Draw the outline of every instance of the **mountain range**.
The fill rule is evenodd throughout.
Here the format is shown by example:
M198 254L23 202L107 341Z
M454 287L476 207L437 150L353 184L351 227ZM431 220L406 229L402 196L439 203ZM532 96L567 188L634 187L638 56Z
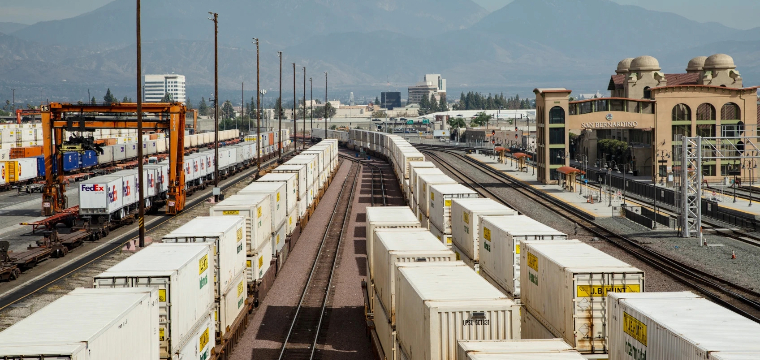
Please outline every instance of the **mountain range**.
M747 86L760 83L760 29L738 30L715 23L699 23L674 14L621 5L608 0L516 0L491 14L470 0L309 0L247 1L219 0L210 5L199 0L162 0L142 3L143 69L145 73L179 73L187 76L189 97L209 96L213 82L213 24L209 19L208 10L219 12L219 88L234 95L244 81L249 90L255 82L256 59L251 37L260 37L262 87L274 92L279 72L277 51L283 51L283 81L286 94L292 94L292 62L297 64L298 89L302 87L302 65L322 90L325 70L329 73L330 88L335 94L351 91L373 97L381 90L402 90L420 80L425 73L441 73L447 80L450 94L471 90L527 94L536 86L562 86L581 92L603 91L620 58L648 55L658 57L664 72L682 72L691 57L723 52L733 56ZM12 86L22 98L49 98L70 101L82 98L85 89L94 89L99 95L106 87L134 93L135 50L134 37L135 10L133 0L116 0L98 9L70 19L42 22L28 26L0 22L0 98L4 99Z

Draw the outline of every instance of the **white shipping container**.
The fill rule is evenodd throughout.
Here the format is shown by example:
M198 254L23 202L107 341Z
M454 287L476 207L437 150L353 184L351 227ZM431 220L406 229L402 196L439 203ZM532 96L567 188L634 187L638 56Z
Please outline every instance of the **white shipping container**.
M115 162L118 161L122 161L126 159L126 148L127 144L120 143L116 145L113 145L114 148L113 153L113 159Z
M15 165L18 166L18 177L15 181L25 181L33 179L38 176L37 158L18 158L6 162L6 167L8 162L15 162Z
M167 144L166 139L162 138L161 138L156 141L156 152L159 153L165 153L167 150Z
M293 173L269 173L258 179L257 182L267 182L284 183L286 187L285 189L286 197L286 208L288 213L295 209L297 205L298 194L297 183L297 175Z
M461 184L435 184L429 186L429 193L430 193L428 214L431 225L431 232L433 225L439 231L444 234L451 234L451 205L453 199L464 198L478 198L479 196L477 192Z
M263 243L260 248L255 251L253 255L247 256L246 263L248 270L248 282L253 283L263 277L269 269L274 252L272 246L272 240Z
M263 182L255 181L238 192L239 195L244 195L265 194L270 196L270 204L272 229L279 229L285 222L288 212L286 200L287 196L286 184L281 182Z
M429 230L435 237L448 247L451 248L452 246L452 235L450 234L445 234L434 225L431 223Z
M0 143L6 144L9 143L16 143L17 130L15 129L4 129L0 130Z
M409 178L410 182L409 187L410 185L410 192L416 204L417 199L416 194L418 193L417 184L417 179L420 175L425 174L432 174L445 175L441 170L435 167L416 167L412 169L411 174Z
M291 236L298 224L299 219L298 212L299 214L299 210L298 208L294 208L288 215L286 222L286 234L287 236Z
M271 223L271 203L269 194L252 194L250 195L232 195L216 205L210 208L210 216L242 216L245 218L246 230L246 255L253 255L258 248L265 242L270 241L273 232Z
M480 221L479 238L479 267L481 274L485 273L497 283L499 288L516 298L520 297L520 247L521 241L541 240L567 240L567 235L524 215L516 216L483 216Z
M451 213L452 231L452 240L454 245L458 248L463 251L466 256L476 262L479 261L479 232L480 217L491 215L518 215L517 211L509 208L491 199L485 198L461 198L459 199L452 199Z
M757 340L760 333L760 325L730 310L690 292L673 292L669 293L612 294L608 296L609 345L610 359L692 360L701 359L760 359L760 344Z
M524 308L521 314L521 339L554 339L555 337L545 326L528 311Z
M457 184L457 181L446 175L424 174L420 174L418 178L417 190L419 190L416 196L416 201L421 213L426 217L430 216L428 211L430 202L432 199L429 192L429 186L435 184Z
M540 354L571 353L581 355L573 350L571 346L566 343L561 339L556 338L541 340L519 340L497 341L469 340L459 340L457 348L457 360L467 360L469 356L473 355L494 354L513 355L526 354Z
M468 360L589 360L578 352L560 352L558 353L532 353L526 354L522 353L512 354L472 354L468 356Z
M125 144L126 152L126 157L130 159L138 157L137 156L137 143L131 141Z
M124 205L123 187L123 180L121 176L106 175L108 176L101 176L85 180L79 183L79 215L107 215L112 214L122 209Z
M457 340L499 340L520 339L520 306L508 298L472 271L462 266L453 266L443 271L438 265L428 267L402 267L397 270L396 289L397 310L396 323L397 338L403 358L414 360L456 360Z
M272 238L273 247L276 252L281 252L286 243L286 238L287 224L283 223L279 229L275 233Z
M107 164L113 162L114 160L113 155L114 157L114 150L117 146L118 145L115 145L111 146L104 146L100 148L104 151L103 152L102 154L98 152L95 154L97 154L98 164L102 165L103 164Z
M163 237L162 241L168 243L201 242L210 242L215 245L216 257L214 261L216 268L216 293L218 297L233 285L233 281L236 275L245 270L246 266L245 259L246 255L244 241L246 237L245 221L243 216L216 216L212 217L196 217L184 225Z
M408 178L410 174L410 168L409 163L413 161L425 161L424 155L416 150L417 149L412 149L412 150L400 152L398 159L399 165L401 167L400 171L404 174L402 178Z
M618 292L644 292L644 272L578 240L558 240L556 241L524 241L521 245L520 263L524 264L521 268L521 300L528 310L557 337L561 337L580 352L586 354L602 354L607 352L608 347L607 343L606 294Z
M466 265L472 269L477 273L480 273L479 263L468 257L466 253L460 249L454 244L452 244L451 249L455 254L457 260L463 261Z
M383 307L379 302L379 296L377 293L373 293L371 299L371 304L373 311L373 320L378 337L380 346L385 356L380 358L391 360L396 359L395 354L395 331L388 315Z
M169 171L169 165L164 163L160 164L154 164L144 165L144 168L150 170L152 169L155 173L154 184L153 186L155 189L156 194L162 194L168 192L169 180L168 169Z
M426 263L455 261L455 254L425 229L376 229L373 254L374 258L372 262L374 267L375 280L374 284L375 290L380 297L380 301L391 320L391 324L395 324L395 273L396 265L402 263L424 262Z
M297 155L283 164L288 165L293 165L302 164L307 165L307 186L319 188L319 186L317 183L319 175L318 158L316 155Z
M408 207L402 206L396 206L394 207L389 206L385 207L368 207L366 210L366 241L367 257L370 280L374 280L372 260L373 256L372 252L374 248L373 242L375 229L386 228L400 228L405 229L416 228L420 228L420 224L415 215Z
M295 164L289 165L286 164L279 166L272 170L272 174L283 173L287 174L291 173L296 175L296 180L297 188L296 193L299 199L306 197L308 187L307 180L307 171L308 165L304 164ZM300 213L299 216L303 216L303 213Z
M213 276L214 258L212 245L208 243L178 244L158 244L147 247L104 272L94 277L94 285L98 288L117 288L148 287L157 289L159 302L159 337L161 358L168 358L179 352L201 322L205 321L215 306L214 299Z
M246 271L242 271L233 279L233 285L226 292L222 294L217 311L217 331L221 337L226 335L229 329L241 313L246 309L245 305L245 301L247 297L247 278Z
M0 148L0 161L5 161L10 160L10 149L6 149Z
M175 359L210 359L212 350L215 346L215 327L214 314L211 311L198 326L194 330L190 338Z
M139 196L137 187L139 182L138 171L135 169L131 170L124 170L120 171L110 174L110 175L122 177L123 191L122 190L123 204L125 207L129 205L136 204L138 201Z
M158 326L158 291L154 289L90 289L78 288L63 296L0 333L0 357L14 359L41 359L40 355L44 353L44 359L110 359L116 360L159 359Z

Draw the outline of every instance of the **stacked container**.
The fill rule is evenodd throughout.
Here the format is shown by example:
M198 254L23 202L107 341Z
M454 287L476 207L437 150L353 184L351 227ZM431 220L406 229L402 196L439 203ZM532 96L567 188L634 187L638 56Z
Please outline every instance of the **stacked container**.
M568 359L581 360L586 359L561 339L546 339L544 340L520 340L498 341L462 340L458 342L457 360L461 360L480 359L484 355L495 356L487 358L524 360L531 359Z
M521 263L520 291L521 299L527 310L541 322L556 337L561 337L581 353L594 355L607 353L608 345L606 341L608 324L605 314L607 310L606 298L608 293L625 292L637 293L644 291L644 272L590 246L577 240L558 240L556 241L523 241L521 245L520 263Z
M291 165L282 165L272 170L272 173L291 173L296 175L296 186L298 198L298 202L297 206L298 210L298 216L303 217L306 212L306 210L313 200L314 199L308 197L307 174L308 165L304 164L293 164Z
M375 229L396 228L407 229L416 228L420 228L420 223L408 207L402 206L391 207L391 206L385 207L370 207L366 208L366 240L367 258L370 281L374 280L372 260L374 259L373 254L374 244L373 242Z
M414 161L409 163L410 167L410 175L409 179L405 179L401 184L403 187L402 191L403 191L405 195L405 199L411 203L413 202L411 196L413 192L411 188L413 184L412 180L414 179L415 168L436 168L433 162L427 161Z
M160 355L162 359L182 358L195 355L195 353L181 353L185 346L192 338L198 337L207 329L209 320L213 320L214 300L213 276L214 260L213 249L211 243L195 243L191 244L154 244L119 263L103 273L94 277L94 285L98 288L139 288L144 287L157 289L159 310L157 318L159 323L158 338L160 345Z
M397 272L396 285L396 322L398 358L414 360L452 360L456 358L458 340L499 340L520 339L520 306L508 298L471 270L461 266L444 267L433 266L431 267L400 267Z
M110 216L118 214L120 217L124 215L122 210L125 205L124 200L124 181L122 176L114 175L105 175L85 180L79 183L79 214L85 216L99 215L100 216Z
M491 199L485 198L461 198L452 200L451 212L452 234L452 249L457 253L459 258L472 267L479 272L479 233L480 219L482 216L495 215L517 215L516 211L505 206Z
M245 239L247 278L251 285L262 278L268 269L273 254L272 241L271 200L269 194L253 194L249 195L232 195L210 209L210 216L243 216L246 224L246 241Z
M212 217L197 217L169 234L164 236L162 242L169 243L207 242L214 244L215 254L214 263L215 267L215 296L217 300L215 318L217 331L221 337L228 331L228 327L232 324L244 307L232 307L228 305L244 300L246 294L240 293L240 285L246 286L246 254L244 240L246 236L245 219L241 216L216 216Z
M410 206L415 213L417 212L418 206L417 194L419 193L418 186L418 180L419 176L424 175L433 174L442 175L446 175L439 169L434 167L430 168L418 167L420 168L413 168L409 179L410 195L410 201L409 199Z
M287 211L286 184L281 182L257 182L249 184L246 188L239 191L237 195L253 195L262 194L270 196L271 221L273 236L273 250L280 251L285 243L285 236L277 236L286 232L286 223Z
M480 221L479 238L479 262L481 275L493 283L504 292L516 298L520 298L520 250L522 241L543 240L567 240L567 235L524 215L516 216L483 216Z
M424 174L420 174L417 179L417 189L418 191L415 195L417 203L417 215L423 227L429 228L429 214L428 210L430 201L434 199L430 197L429 187L430 185L441 184L458 184L455 180L446 175Z
M287 215L286 220L287 236L291 235L294 230L300 216L298 212L298 193L297 174L291 173L271 173L265 175L256 181L259 182L269 182L285 184L285 191Z
M428 212L429 216L430 225L429 229L438 239L448 246L452 246L451 207L453 199L464 198L478 198L479 196L477 192L461 184L435 184L429 186L429 191L430 195Z
M89 289L79 288L63 296L0 333L0 357L10 359L112 359L116 360L149 359L159 359L159 311L158 290L148 288L124 289Z

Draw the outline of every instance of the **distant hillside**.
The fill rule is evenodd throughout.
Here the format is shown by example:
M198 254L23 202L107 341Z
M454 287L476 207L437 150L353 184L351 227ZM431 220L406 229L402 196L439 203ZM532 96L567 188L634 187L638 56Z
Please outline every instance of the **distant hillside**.
M6 34L10 34L14 32L22 29L28 26L29 25L24 24L9 22L0 22L0 33Z

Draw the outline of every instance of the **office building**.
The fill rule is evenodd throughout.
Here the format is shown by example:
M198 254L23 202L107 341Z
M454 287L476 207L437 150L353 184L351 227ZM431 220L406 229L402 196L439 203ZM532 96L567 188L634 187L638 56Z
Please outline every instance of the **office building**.
M169 93L174 101L182 103L186 103L185 75L169 74L159 74L155 75L144 75L144 102L161 102L165 94Z
M400 92L381 92L381 93L380 106L388 110L393 110L394 108L401 107L401 97Z

